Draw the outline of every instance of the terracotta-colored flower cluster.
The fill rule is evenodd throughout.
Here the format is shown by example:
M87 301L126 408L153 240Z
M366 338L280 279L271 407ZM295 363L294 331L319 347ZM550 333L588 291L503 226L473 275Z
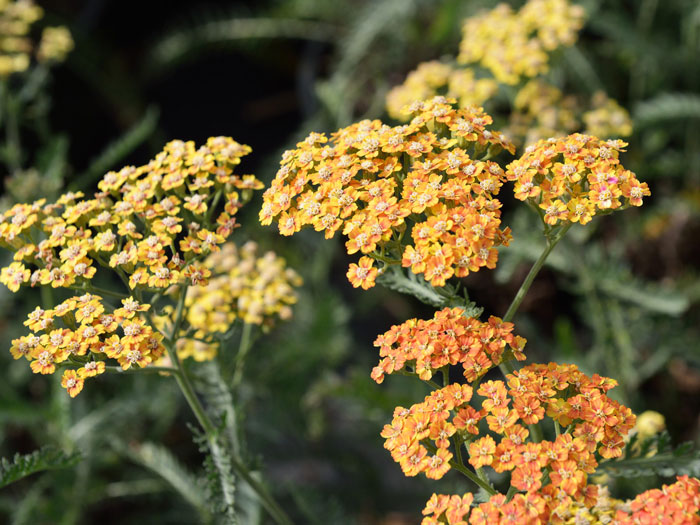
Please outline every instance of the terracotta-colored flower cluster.
M579 6L570 4L567 0L528 0L518 12L514 12L508 4L500 4L492 10L467 19L463 26L463 36L457 61L462 64L478 64L488 69L500 83L513 85L518 83L522 77L530 78L548 71L548 53L561 46L569 46L574 43L584 20L584 10Z
M27 70L30 64L33 44L29 36L31 26L43 16L43 10L30 0L0 0L0 78L5 78L13 74ZM66 27L45 27L37 52L37 58L40 62L63 61L73 47L72 36Z
M97 186L101 191L85 201L82 193L66 193L54 204L46 205L43 199L32 204L17 204L4 214L0 223L0 245L14 251L15 262L1 271L0 280L15 292L24 283L81 289L95 276L98 266L113 269L131 289L156 290L187 281L197 285L203 271L199 259L219 248L237 225L234 217L244 198L239 192L249 193L251 189L260 189L263 185L252 175L239 176L232 173L233 169L250 150L227 137L214 137L198 149L192 142L172 141L147 165L107 173ZM214 216L217 205L221 201L224 209Z
M53 374L60 367L65 367L61 384L73 398L82 390L85 379L104 373L108 360L115 360L122 369L126 370L133 366L144 367L161 356L165 350L162 344L163 336L152 329L139 314L149 309L151 305L141 304L131 297L122 300L122 306L116 309L110 309L99 296L87 293L81 296L72 297L62 302L53 309L45 310L39 307L30 313L24 324L33 332L12 341L11 353L15 359L24 358L28 360L34 373Z
M695 525L700 523L700 479L684 476L679 476L676 483L669 485L663 485L661 489L651 489L640 494L628 503L629 509L617 509L614 520L621 525L632 525L650 523L667 523L676 525Z
M665 523L676 525L695 525L700 523L700 480L680 475L675 483L643 492L631 501L624 501L611 498L605 487L589 484L579 497L573 497L561 492L546 490L525 494L516 494L509 502L505 495L497 494L485 502L473 506L474 494L454 495L433 494L423 511L424 517L422 525L448 524L453 525L495 525L499 524L542 525L546 524L631 525Z
M211 274L198 286L188 288L185 303L188 332L175 342L180 359L192 357L199 362L215 358L219 344L213 337L224 335L237 319L245 323L270 326L278 319L289 319L292 314L290 306L296 302L297 296L294 288L303 284L298 274L286 265L285 260L270 251L262 255L258 253L258 245L251 241L239 248L230 242L223 245L221 250L209 255L203 264Z
M457 100L461 108L474 105L480 106L494 95L498 89L498 82L491 78L478 78L472 69L459 67L437 61L423 62L413 71L409 74L403 84L395 87L387 94L386 102L387 112L392 118L404 121L408 118L404 111L405 107L418 100L425 100L437 95L443 95Z
M631 171L624 169L617 158L627 143L617 140L604 141L592 136L574 134L564 138L543 140L527 148L523 156L507 166L506 176L515 183L514 192L517 199L530 201L542 210L542 218L548 225L555 225L560 222L588 223L597 212L617 209L623 206L641 206L643 196L651 195L647 184L639 182Z
M367 255L349 269L348 277L354 286L368 288L374 285L374 260L380 260L384 264L400 264L425 277L433 286L443 286L450 276L464 276L485 266L494 268L497 257L496 246L509 242L509 230L500 230L500 202L494 198L505 180L502 168L495 162L476 159L490 147L512 149L499 133L485 129L493 120L479 108L454 109L453 100L437 97L430 101L417 104L412 108L414 116L408 125L393 127L367 120L339 130L328 139L325 135L313 133L294 150L285 152L276 178L265 193L260 219L265 226L276 219L282 235L291 235L307 225L331 238L340 230L347 237L346 248L349 254L359 253ZM412 243L405 243L404 234L410 231Z
M497 472L511 471L511 485L520 492L532 493L548 486L573 497L585 489L588 474L594 472L600 458L619 457L624 444L624 437L634 425L635 418L630 410L607 396L606 392L615 385L615 381L595 375L591 379L572 365L531 365L506 376L507 385L501 381L488 381L480 385L477 393L484 398L478 410L470 404L472 390L471 386L454 384L433 392L421 403L414 405L409 409L397 408L392 423L384 427L385 446L408 476L424 471L428 477L439 478L450 468L448 462L452 458L450 437L460 431L460 442L468 442L469 462L476 470L488 466ZM536 425L547 415L563 430L554 441L529 442L527 425ZM421 441L431 439L441 461L431 459Z
M504 358L524 360L525 356L522 351L526 342L524 338L512 334L513 323L504 323L498 318L492 316L486 323L464 315L464 310L460 308L446 308L437 312L433 319L427 320L412 319L392 328L378 337L374 344L380 348L381 362L372 370L372 378L379 383L383 381L385 374L390 374L409 366L423 380L431 379L435 371L449 365L462 365L466 379L471 382L480 378L491 368L501 363Z

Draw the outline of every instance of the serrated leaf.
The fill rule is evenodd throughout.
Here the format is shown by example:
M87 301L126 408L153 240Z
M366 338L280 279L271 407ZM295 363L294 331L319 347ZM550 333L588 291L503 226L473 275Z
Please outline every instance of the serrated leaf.
M61 469L72 467L80 461L81 457L78 452L69 454L63 451L47 446L31 453L23 455L17 454L10 460L6 458L0 458L0 488L10 484L34 473L43 471Z
M679 475L688 475L696 477L700 475L700 450L694 450L694 443L683 443L673 450L670 446L670 436L666 430L642 441L633 438L627 446L626 458L607 461L599 465L597 472L607 474L613 477L631 478L640 476L657 475L664 477L671 477ZM639 444L638 450L634 450L635 444ZM633 457L628 456L631 450L634 455Z
M479 317L484 309L477 307L475 303L459 296L449 288L445 288L444 294L439 292L421 277L411 273L408 277L402 270L395 267L392 267L377 279L377 283L400 293L412 296L424 303L438 308L449 307L462 307L465 311L465 315L469 317Z

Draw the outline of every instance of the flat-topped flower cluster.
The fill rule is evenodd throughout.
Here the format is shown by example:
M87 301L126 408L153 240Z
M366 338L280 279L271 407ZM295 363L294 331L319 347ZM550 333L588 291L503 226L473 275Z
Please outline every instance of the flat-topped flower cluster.
M510 122L504 130L514 143L528 145L541 139L582 131L602 138L628 136L632 131L632 121L627 111L600 90L590 97L566 94L546 76L555 50L574 45L585 18L583 8L566 0L528 0L517 12L505 3L467 18L464 22L459 54L443 61L434 60L420 64L408 74L404 83L391 89L386 98L387 111L392 118L402 121L408 119L403 109L416 101L441 95L457 99L460 106L484 105L493 110L503 110L503 100L509 100L510 106L505 115Z
M509 501L503 493L493 496L486 502L475 504L473 494L455 495L433 494L423 511L422 525L495 525L499 524L540 525L548 524L627 525L666 523L676 525L695 525L700 522L698 511L700 507L700 480L686 476L678 476L675 483L643 492L633 499L627 501L611 498L606 488L598 485L588 485L580 497L576 498L560 492L543 490L538 493L517 494Z
M283 261L268 254L259 264L250 249L245 249L241 270L233 269L231 247L211 263L217 272L225 267L237 275L215 275L203 260L215 253L238 225L235 216L239 209L262 184L252 175L237 176L232 170L251 149L227 137L213 137L198 149L193 142L172 141L148 164L107 173L98 184L99 192L87 200L82 193L67 193L51 205L42 200L29 204L18 204L5 212L0 223L0 245L14 252L14 261L0 271L0 281L16 292L23 285L80 290L82 295L70 297L52 309L37 308L26 323L34 333L12 341L14 358L26 357L35 373L52 374L58 366L65 367L62 383L72 397L81 391L85 379L104 371L109 358L125 370L134 365L144 367L160 359L165 350L159 312L149 311L152 304L180 288L205 289L211 277L218 288L237 297L236 311L249 322L257 321L261 315L288 314L285 306L294 301L289 285L298 278L285 270ZM120 279L128 294L96 287L94 282L101 273ZM193 325L186 328L188 337L203 336L210 319L190 312ZM245 292L240 291L240 271L250 280ZM258 264L267 267L256 275L247 271ZM115 308L109 301L113 298L122 298L123 307ZM185 303L194 310L197 292ZM217 304L228 303L232 297L219 298Z
M623 206L641 206L643 197L651 194L647 185L639 181L632 172L623 168L619 161L619 154L627 144L620 140L602 140L588 135L574 134L567 137L542 140L527 148L522 157L507 166L506 178L515 182L515 198L522 200L529 200L542 210L544 223L554 225L561 221L588 223L596 213L614 210Z
M482 322L477 319L465 316L463 308L446 308L437 312L432 320L411 319L399 325L392 326L390 330L378 337L374 343L379 349L381 361L372 371L372 378L379 383L383 382L385 374L390 374L408 367L421 379L430 380L435 372L449 365L461 365L466 379L472 382L482 377L488 370L506 360L514 359L525 360L523 349L526 341L523 337L512 335L513 323L503 323L501 319L491 316L487 322Z
M253 175L236 176L232 170L251 149L225 137L214 137L198 149L193 142L173 141L147 165L107 173L98 185L100 191L91 199L85 199L81 192L64 194L55 204L46 204L44 200L29 204L17 204L4 214L0 223L0 245L15 251L14 262L2 270L0 281L16 292L22 284L51 286L55 288L80 288L95 276L98 266L114 269L130 288L158 290L187 280L193 284L201 284L204 270L198 261L221 245L237 226L235 216L242 202L242 194L263 186ZM223 202L223 211L216 216L212 215L219 201Z
M269 224L276 218L282 235L291 235L307 225L331 238L339 230L347 237L346 248L349 254L360 253L368 256L352 267L348 277L354 286L370 287L374 284L373 259L410 267L415 274L422 274L435 286L442 286L451 275L464 276L483 267L494 267L497 256L496 246L509 242L509 230L500 229L500 202L494 198L505 180L504 170L496 162L476 159L488 150L513 149L499 134L486 128L493 120L479 108L454 109L452 100L438 97L413 108L413 118L408 125L390 127L378 121L364 121L339 130L329 138L314 132L294 150L285 152L276 178L265 192L260 218L263 224ZM405 245L401 241L408 230L413 240Z
M85 379L104 373L108 360L115 360L124 371L132 366L145 367L164 353L163 335L153 329L138 313L148 311L151 305L141 304L132 297L122 300L122 307L111 309L100 296L87 293L81 296L71 297L51 309L45 310L39 307L30 313L24 324L33 332L12 341L11 353L15 359L26 358L34 373L53 374L60 365L64 370L61 384L73 398L82 390Z
M209 274L206 285L189 287L185 299L187 329L174 344L181 359L192 357L198 361L212 360L217 354L220 343L216 338L224 336L237 320L250 324L270 327L279 319L287 320L292 316L291 307L297 300L296 288L302 285L301 277L287 265L285 260L271 251L260 255L257 243L250 241L239 248L232 242L225 243L220 250L208 256L203 262ZM166 312L165 323L172 312Z

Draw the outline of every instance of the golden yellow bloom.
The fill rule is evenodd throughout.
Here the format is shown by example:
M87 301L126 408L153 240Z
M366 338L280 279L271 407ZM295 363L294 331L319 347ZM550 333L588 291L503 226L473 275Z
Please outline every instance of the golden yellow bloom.
M443 286L452 275L462 277L483 267L494 268L497 257L497 246L509 243L509 229L500 229L500 202L496 198L505 179L504 171L495 162L478 160L488 151L492 154L513 147L497 132L487 129L493 119L480 108L454 109L455 99L436 97L428 101L414 103L408 110L412 119L408 125L390 127L377 120L366 120L339 130L328 139L325 135L313 133L293 150L285 152L277 176L265 193L260 219L265 226L276 219L282 235L290 235L309 225L331 238L339 231L347 237L346 248L349 254L360 253L380 261L379 275L390 264L399 264L425 276L434 286ZM353 266L347 276L356 284L357 268ZM373 286L373 279L360 279L364 288Z
M272 325L277 318L286 320L291 317L291 305L298 300L294 288L301 285L301 279L292 269L287 268L285 260L271 252L259 254L256 242L248 242L239 248L233 243L223 244L222 249L204 260L202 265L194 268L188 276L193 285L188 288L185 303L187 324L193 330L191 338L181 337L176 343L179 358L193 357L197 362L213 359L216 355L218 345L216 338L224 335L236 320L255 325ZM160 327L166 326L171 311L167 310L164 315L157 318Z
M531 78L546 72L548 68L548 52L562 46L568 46L573 44L583 23L584 13L580 6L572 5L566 0L529 0L518 12L514 12L507 4L500 4L492 10L466 20L463 27L463 39L460 45L460 51L457 61L462 64L478 64L488 69L499 82L512 85L516 84L523 78Z
M70 31L64 26L46 27L43 31L37 55L38 62L63 62L74 46L74 43Z

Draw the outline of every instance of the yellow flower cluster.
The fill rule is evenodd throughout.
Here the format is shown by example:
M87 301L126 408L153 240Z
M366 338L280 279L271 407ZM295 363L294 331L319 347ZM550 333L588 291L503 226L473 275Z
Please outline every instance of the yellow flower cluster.
M632 133L632 123L628 113L614 101L602 93L596 93L589 104L567 95L540 76L548 70L549 52L561 45L572 45L583 22L583 10L565 0L529 0L517 13L503 3L494 9L465 21L459 64L433 61L420 64L417 69L410 73L403 84L392 89L387 96L387 110L390 116L399 120L406 119L401 109L417 100L423 100L436 95L445 95L457 99L462 107L473 104L480 105L489 103L502 86L517 85L506 133L517 143L532 144L538 140L580 131L604 138L626 136ZM484 67L493 77L476 72L480 65ZM510 94L510 88L503 91Z
M82 390L85 379L103 373L108 359L115 360L124 371L134 365L144 367L161 356L165 350L162 344L163 336L144 321L139 314L148 310L150 305L140 304L131 297L123 300L120 308L110 310L100 296L88 294L67 299L54 308L47 311L39 307L30 313L24 324L33 332L12 341L11 353L15 359L24 358L30 361L33 373L53 374L59 365L73 366L64 370L61 384L73 398Z
M527 148L523 156L507 166L507 178L515 182L514 192L517 199L528 200L538 207L545 224L552 225L566 221L587 224L598 211L607 211L630 205L641 206L643 196L651 195L647 184L639 182L632 172L623 168L617 157L627 144L619 140L603 141L595 137L579 134L574 134L564 138L543 140Z
M82 199L83 193L69 193L61 196L55 204L45 205L44 199L31 204L17 204L3 214L0 224L0 245L15 251L14 262L2 270L0 281L16 292L23 283L82 289L95 275L99 266L113 269L131 289L158 290L189 280L193 284L197 283L203 271L200 260L223 243L237 225L234 216L252 189L262 189L262 184L253 175L235 176L232 170L251 149L227 137L214 137L198 149L193 142L173 141L147 165L107 173L98 185L100 191L91 199ZM217 216L213 214L221 200L224 208Z
M574 96L565 96L559 89L540 78L528 81L518 92L514 101L514 107L506 132L510 136L522 141L527 145L533 144L539 140L568 134L576 130L584 129L584 133L602 138L629 136L632 132L632 122L628 112L617 103L602 92L596 92L588 105L591 109L584 111L585 105Z
M74 44L70 31L64 27L61 26L57 27L48 27L43 30L42 36L37 53L37 59L41 62L61 62L65 60L68 54L72 51Z
M389 114L393 119L404 120L406 115L402 109L417 100L425 100L437 95L443 95L447 97L457 99L460 107L464 107L473 105L480 106L494 95L498 89L498 83L490 78L476 78L473 69L455 68L450 65L436 61L431 61L420 64L417 69L410 73L402 85L394 87L387 95L386 107Z
M516 94L506 133L511 137L516 137L525 144L532 144L542 139L568 134L580 128L581 123L578 117L581 110L579 104L574 96L565 96L559 89L540 78L536 78L525 83Z
M359 252L366 255L351 266L347 276L354 286L371 287L378 272L373 266L375 258L385 264L401 264L424 277L435 286L443 286L452 275L464 276L485 266L493 269L497 258L496 246L509 242L509 231L500 229L500 202L495 198L505 180L502 168L496 162L477 160L487 150L514 149L497 132L486 129L493 119L479 108L454 109L454 100L437 97L430 101L413 105L411 123L391 128L377 120L366 120L339 130L329 138L314 132L294 150L285 152L277 176L265 193L260 219L265 226L277 219L281 235L291 235L308 225L331 239L339 229L347 237L346 248L349 255ZM413 242L406 244L404 236L408 231Z
M499 4L496 8L466 20L463 27L463 36L457 61L462 64L478 64L489 70L501 84L516 85L523 77L531 78L548 71L548 53L561 46L570 46L575 42L578 32L583 25L584 11L580 6L572 5L566 0L529 0L518 12L514 12L507 4Z
M15 73L24 71L30 66L32 47L32 43L28 35L32 25L43 16L43 10L34 4L32 0L0 0L0 79L5 78ZM36 57L41 61L51 60L58 61L64 60L66 55L73 47L72 39L69 31L64 26L54 28L46 28Z
M186 316L192 337L183 336L176 342L179 358L193 357L197 362L213 359L217 352L218 344L210 338L226 333L235 321L241 319L244 323L272 325L277 317L286 321L292 314L290 306L298 300L294 288L302 284L301 278L293 269L287 268L285 260L270 251L261 256L256 243L249 242L238 248L232 243L224 243L221 250L209 256L203 263L214 274L199 286L188 288L185 300Z
M591 104L592 109L583 113L582 119L585 124L585 133L603 138L618 136L629 136L632 132L632 121L628 112L617 103L614 99L610 99L604 92L597 92L593 97Z

